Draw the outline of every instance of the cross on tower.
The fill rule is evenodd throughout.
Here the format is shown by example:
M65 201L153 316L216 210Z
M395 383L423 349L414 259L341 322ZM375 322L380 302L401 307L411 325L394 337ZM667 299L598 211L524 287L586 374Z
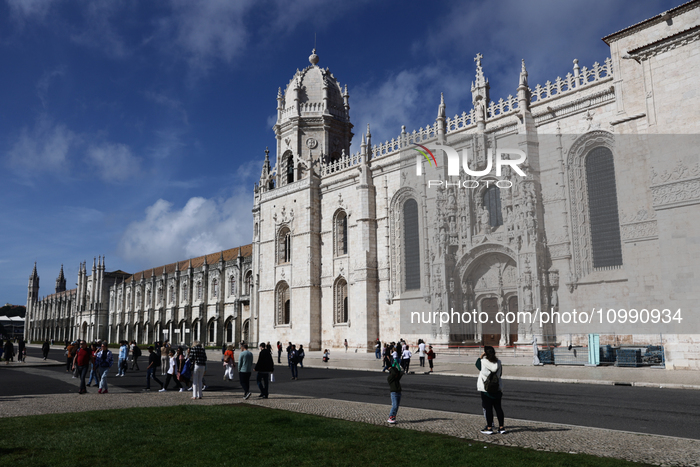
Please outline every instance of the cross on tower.
M480 53L477 53L476 58L475 56L474 60L477 64L477 67L481 67L481 60L483 57L484 56Z

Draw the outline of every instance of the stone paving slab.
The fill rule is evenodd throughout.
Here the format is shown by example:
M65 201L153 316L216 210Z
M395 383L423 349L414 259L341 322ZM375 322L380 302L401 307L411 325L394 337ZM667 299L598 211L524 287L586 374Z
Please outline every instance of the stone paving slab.
M540 450L591 454L596 456L611 457L657 465L700 466L700 440L687 439L586 427L508 419L508 433L504 435L481 435L478 430L484 426L483 416L404 407L399 410L397 425L386 429L410 429L441 434L507 446L516 446ZM388 395L386 405L373 404L272 394L268 400L259 399L254 395L246 402L240 393L222 392L204 393L202 400L192 400L190 392L110 393L106 395L100 395L93 391L85 395L67 394L32 396L13 396L0 398L0 417L7 417L139 407L155 407L185 405L214 405L246 403L258 406L385 426L390 406Z

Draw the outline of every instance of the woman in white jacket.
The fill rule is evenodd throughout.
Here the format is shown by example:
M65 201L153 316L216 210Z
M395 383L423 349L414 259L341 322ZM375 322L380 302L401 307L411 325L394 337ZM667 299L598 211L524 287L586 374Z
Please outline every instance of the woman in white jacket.
M491 346L485 346L484 351L481 356L476 362L476 367L480 372L477 381L477 390L481 392L482 407L487 426L481 430L481 433L490 435L494 433L493 426L493 409L495 409L499 424L498 433L503 434L507 433L504 427L504 414L501 406L502 392L502 363L496 356L495 349ZM490 388L486 387L487 380L493 372L497 378L498 382L497 391L494 387ZM491 380L495 379L492 376Z

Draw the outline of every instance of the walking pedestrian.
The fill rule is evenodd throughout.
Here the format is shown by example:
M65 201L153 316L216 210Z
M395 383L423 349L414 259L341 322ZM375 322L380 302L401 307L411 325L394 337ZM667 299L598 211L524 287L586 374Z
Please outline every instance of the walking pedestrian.
M241 353L239 356L238 367L239 377L239 381L242 387L244 395L244 399L248 399L251 395L249 385L250 378L253 367L253 354L248 349L247 344L241 342L240 347Z
M436 356L436 354L433 350L433 346L429 346L428 349L427 356L431 374L433 371L433 362Z
M149 358L149 363L147 369L147 375L146 386L145 391L150 391L150 382L151 378L155 381L160 385L163 390L164 386L163 382L158 379L156 375L156 370L161 364L161 360L155 352L153 346L148 346Z
M344 345L346 354L347 353L348 347L348 343L347 339L344 339Z
M78 371L80 382L79 394L83 394L87 392L86 387L86 379L89 366L94 357L91 351L87 346L86 340L81 340L80 347L77 352L73 366Z
M300 344L299 349L297 354L300 367L303 368L303 360L305 356L305 351L304 353L303 345Z
M26 355L25 341L24 341L23 337L20 337L18 343L18 361L24 363L24 362Z
M504 413L501 406L502 392L502 362L496 357L495 349L491 346L485 346L484 351L476 362L476 366L479 371L479 375L477 379L477 390L481 393L482 408L486 421L486 427L480 431L481 433L490 435L494 433L493 426L493 409L495 409L499 424L498 433L505 434L506 432L504 425Z
M392 348L390 345L386 344L384 345L383 354L383 367L382 372L383 372L389 369L391 365L391 352Z
M119 354L118 361L118 371L117 376L121 377L125 376L126 367L127 365L128 349L129 349L126 341L121 341L120 344Z
M183 349L179 347L177 350L177 363L178 361L177 377L181 384L184 384L184 388L191 390L191 383L192 363L184 354Z
M327 363L328 362L330 357L330 353L328 349L325 349L324 351L323 358L323 362Z
M419 366L421 367L425 367L426 348L426 344L424 343L422 339L420 339L419 342L418 346Z
M228 345L227 349L224 353L223 358L224 374L223 378L225 382L227 380L231 381L234 379L235 363L234 353L234 349L233 345Z
M202 399L203 381L204 373L206 369L207 357L204 349L199 341L195 341L193 347L190 348L190 356L194 362L192 389L193 387L193 395L192 399Z
M389 384L392 407L387 422L390 424L396 424L396 418L400 403L402 390L400 380L403 375L401 368L397 360L394 360L389 370L389 374L387 380Z
M77 349L77 347L73 344L75 343L70 343L70 344L66 346L65 356L66 358L66 372L71 372L71 369L74 357L74 353Z
M135 340L134 343L132 351L132 361L131 370L133 371L135 366L136 370L140 370L140 368L138 364L138 359L142 354L142 352Z
M42 348L43 360L45 361L47 360L50 348L50 345L48 339L42 344Z
M291 380L298 380L298 370L297 366L299 361L298 358L298 354L295 345L291 345L291 350L289 354L289 365L291 370L292 376Z
M282 345L280 341L278 341L277 344L278 360L278 364L282 364L281 363Z
M107 342L103 342L101 346L101 351L97 355L95 361L99 374L99 385L98 394L104 394L108 393L107 374L110 368L113 364L113 357L112 353L108 348Z
M162 345L160 349L161 367L161 375L165 375L167 371L168 364L169 358L168 356L170 347L167 339Z
M95 357L99 349L98 348L97 344L93 343L89 346L93 355L90 366L90 376L87 384L87 388L91 386L94 379L97 386L99 383L99 371L96 366L95 361Z
M270 375L274 372L274 363L270 349L264 343L260 343L260 351L257 362L255 365L254 369L257 373L256 379L260 392L259 398L268 398L269 394Z
M381 357L381 344L379 340L377 339L375 346L375 357L376 359L380 359Z
M409 372L410 362L412 355L412 353L411 353L408 345L405 345L404 348L402 355L402 365L406 374L407 373Z
M183 389L177 377L177 365L178 367L177 359L175 355L175 351L172 349L168 349L168 369L166 375L166 379L165 383L163 387L159 392L165 392L172 378L173 379L176 387L180 391L178 392L183 392Z

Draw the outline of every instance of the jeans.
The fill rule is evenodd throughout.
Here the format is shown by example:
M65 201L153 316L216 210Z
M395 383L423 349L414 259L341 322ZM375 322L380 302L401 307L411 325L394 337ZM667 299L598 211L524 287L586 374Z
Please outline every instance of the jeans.
M91 364L90 369L90 375L89 379L88 384L91 385L94 378L95 383L99 383L99 371L95 366Z
M244 395L249 393L250 386L249 382L250 380L251 372L239 372L239 380L243 390L244 394Z
M381 353L379 348L375 349L375 357L376 359L380 359L381 357Z
M424 367L425 365L425 357L419 357L419 365L420 367Z
M224 378L229 378L227 379L233 380L234 379L235 367L233 363L229 363L225 364L224 369L225 369L224 374Z
M297 378L298 376L298 371L297 364L293 363L290 363L290 366L293 378Z
M486 393L482 392L481 394L482 406L483 412L487 423L487 427L493 427L493 409L495 409L500 427L504 427L504 413L501 406L501 397L500 392L498 397L494 398L489 397Z
M69 372L71 371L72 364L73 362L73 358L71 357L66 357L66 371Z
M167 372L168 367L169 363L169 359L166 355L165 357L161 357L161 375L165 375Z
M103 392L107 391L108 387L106 379L107 375L108 370L109 372L109 367L98 367L99 377L99 387Z
M391 392L391 396L392 406L390 413L390 417L395 417L397 414L401 399L401 392Z
M203 378L206 367L206 365L201 365L195 364L193 372L193 380L192 384L193 390L193 398L201 398L202 396Z
M86 379L89 366L87 365L83 365L85 366L76 366L80 379L80 387L79 391L81 392L85 392L86 390L86 383L85 379Z
M125 359L123 358L119 358L118 363L118 371L117 376L121 376L125 374L124 367Z
M135 366L137 370L140 370L140 368L137 361L139 357L133 357L132 360L131 370L135 370L134 369Z
M148 368L147 370L147 374L146 389L150 389L150 379L153 378L156 382L160 384L162 390L163 386L164 388L163 382L159 380L156 376L156 371L157 367L152 367L154 368Z
M269 387L270 381L269 383L270 373L268 372L258 372L256 377L258 386L260 390L262 396L268 397L269 393Z

